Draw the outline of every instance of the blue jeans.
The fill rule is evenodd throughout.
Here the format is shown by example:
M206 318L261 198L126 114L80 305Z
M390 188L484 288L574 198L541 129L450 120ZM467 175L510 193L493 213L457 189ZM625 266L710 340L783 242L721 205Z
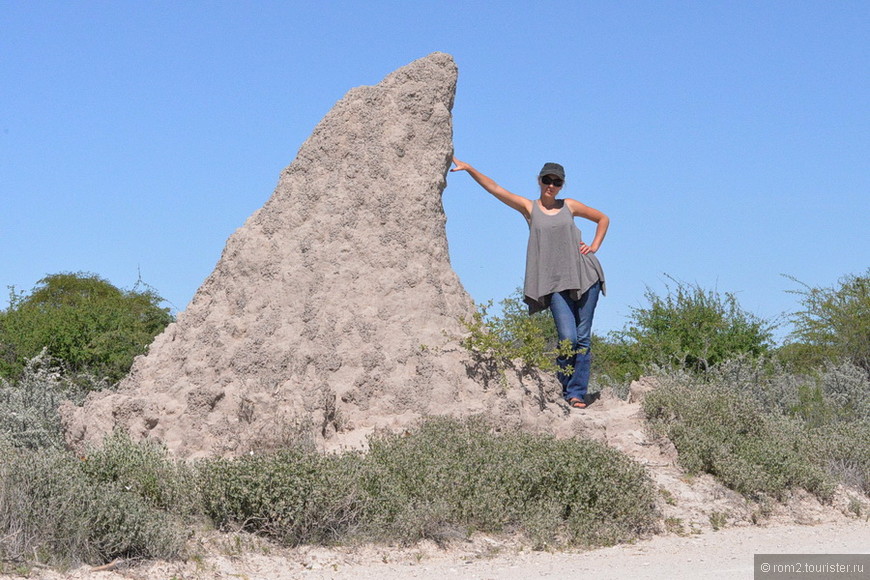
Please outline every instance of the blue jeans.
M561 372L557 373L557 377L562 385L563 397L567 400L574 398L584 399L587 393L591 363L591 334L593 318L600 292L600 282L596 282L577 301L570 298L570 291L563 291L551 295L550 309L553 316L560 342L569 340L575 354L569 357L558 357L557 362L560 368L574 367L571 375Z

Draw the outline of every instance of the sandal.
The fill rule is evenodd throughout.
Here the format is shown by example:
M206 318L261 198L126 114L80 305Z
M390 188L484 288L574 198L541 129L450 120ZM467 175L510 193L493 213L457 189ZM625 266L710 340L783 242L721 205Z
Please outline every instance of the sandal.
M569 406L576 409L585 409L587 406L584 401L580 399L575 397L568 400Z

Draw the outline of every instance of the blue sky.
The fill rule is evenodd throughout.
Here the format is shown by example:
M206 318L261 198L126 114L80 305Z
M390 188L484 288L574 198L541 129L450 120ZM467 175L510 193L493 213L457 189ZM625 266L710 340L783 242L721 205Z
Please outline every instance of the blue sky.
M375 84L393 70L437 50L452 54L461 70L453 118L456 153L516 193L536 197L535 175L544 161L560 161L567 170L566 194L609 214L613 224L599 255L608 277L609 295L598 304L596 332L621 329L632 307L643 306L646 287L662 294L669 276L736 295L745 309L771 319L798 306L785 273L812 285L833 285L844 274L861 274L870 266L870 40L870 3L864 1L590 2L162 2L57 2L0 0L0 286L28 290L44 275L65 271L92 271L127 289L140 277L181 311L213 268L228 236L270 197L280 173L321 118L353 86ZM477 302L506 297L522 283L527 226L521 216L490 197L465 174L450 174L444 199L452 263L466 288ZM591 224L579 224L591 238Z

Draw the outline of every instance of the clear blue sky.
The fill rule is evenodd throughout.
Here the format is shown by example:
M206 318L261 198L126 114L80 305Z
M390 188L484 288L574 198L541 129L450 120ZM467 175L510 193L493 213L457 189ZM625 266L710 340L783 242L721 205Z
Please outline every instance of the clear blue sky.
M609 295L599 303L596 332L621 328L631 308L643 305L646 286L663 293L668 276L737 295L743 308L769 318L797 308L786 273L813 285L833 285L843 274L860 274L870 266L870 1L780 1L350 2L0 1L0 286L28 290L45 274L87 270L129 289L140 276L182 311L214 266L229 235L269 198L279 175L319 120L353 86L375 84L393 70L437 50L452 54L461 70L453 118L456 153L516 193L536 197L535 175L544 161L562 162L569 175L565 193L609 214L613 225L599 255L608 277ZM444 198L453 267L475 300L501 299L521 285L527 229L522 218L478 188L466 174L451 174Z

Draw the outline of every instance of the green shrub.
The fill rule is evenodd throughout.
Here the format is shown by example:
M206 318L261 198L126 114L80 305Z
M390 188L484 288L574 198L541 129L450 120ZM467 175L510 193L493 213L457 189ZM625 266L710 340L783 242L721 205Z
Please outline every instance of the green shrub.
M680 368L695 372L703 372L720 363L741 354L757 356L770 350L772 324L742 309L733 294L705 290L699 286L671 279L676 286L669 287L666 296L660 296L648 288L645 296L650 305L632 309L628 322L622 330L611 334L610 341L621 346L622 352L611 353L632 376L636 377L655 366Z
M242 530L264 534L288 545L330 543L350 535L361 520L361 507L356 488L356 481L361 458L352 452L342 455L324 455L301 449L290 449L281 452L260 456L246 456L234 459L203 460L199 465L200 485L205 513L222 529Z
M522 433L494 433L492 426L479 419L455 420L447 418L430 418L416 431L403 435L385 435L373 440L367 457L369 470L364 484L369 495L375 499L370 521L379 532L410 543L423 538L442 539L476 530L495 532L522 530L542 544L563 541L573 544L598 545L627 541L653 529L656 516L653 486L642 468L622 454L602 444L586 439L556 440L552 437Z
M164 445L153 440L133 441L126 431L117 430L104 439L102 446L89 453L81 464L82 470L91 480L100 484L109 484L139 496L150 507L181 516L193 515L201 512L196 484L196 474L193 468L186 463L170 457Z
M866 491L870 485L870 447L867 443L870 432L869 401L870 383L863 371L848 363L832 365L818 375L792 374L773 361L743 358L728 361L710 370L704 382L687 372L662 370L657 377L660 386L644 398L644 410L653 429L671 440L679 452L679 461L690 473L710 473L732 488L748 496L766 495L781 498L791 489L803 488L823 499L830 499L835 483L839 481Z
M646 395L643 405L647 418L654 430L670 439L678 451L680 464L691 474L708 473L714 475L730 488L751 497L767 495L782 499L791 488L802 487L826 500L832 495L833 483L823 470L811 462L810 457L816 450L812 442L807 440L799 422L783 415L775 416L765 414L754 401L743 396L741 392L716 382L703 383L679 378L659 376L659 387Z
M470 320L460 320L468 334L461 339L461 344L478 359L478 362L491 365L502 374L510 367L522 373L535 369L551 372L557 372L556 357L571 352L570 345L560 345L553 320L549 312L541 312L529 317L519 289L515 294L501 302L501 315L491 314L492 302L479 306Z
M703 373L712 366L741 354L757 356L770 350L773 325L741 309L734 295L720 293L674 280L675 285L662 297L648 289L645 295L649 306L632 309L628 322L622 330L609 333L608 337L592 336L594 376L599 381L617 386L639 377L657 366L670 366ZM528 316L520 289L502 302L500 315L489 314L492 303L479 307L472 319L463 322L468 333L461 342L477 359L479 364L487 364L502 373L519 361L521 373L533 368L551 372L559 370L554 361L559 354L570 353L570 345L560 345L551 315L547 311Z
M453 538L465 538L470 531L504 532L522 531L541 544L560 542L595 545L626 541L653 530L657 515L652 484L642 468L617 451L587 440L560 440L520 433L496 435L490 426L480 421L433 418L423 423L419 429L400 435L381 435L372 439L367 454L320 455L302 450L290 450L276 454L206 461L200 466L205 510L221 527L262 533L289 544L363 540L408 543L427 538L440 542Z
M794 329L789 338L797 345L789 350L793 359L815 365L828 360L846 359L870 374L870 268L862 276L850 275L841 278L838 287L825 288L808 286L789 276L794 281L803 285L804 289L793 292L801 296L802 310L792 315Z
M841 482L859 490L870 497L870 430L870 420L865 419L860 421L842 422L824 427L815 427L811 429L809 435L813 441L817 442L819 450L819 458L823 463L828 472Z
M0 436L5 436L17 447L37 448L51 446L62 447L64 443L58 410L59 404L66 399L80 405L88 390L104 385L89 375L73 374L64 370L61 362L50 357L44 349L40 354L28 360L22 372L16 380L0 379Z
M0 376L15 379L29 360L46 348L52 357L62 360L73 373L87 372L114 382L121 379L128 371L136 355L142 354L151 342L173 319L168 310L159 306L163 299L150 289L123 291L96 275L63 273L49 276L41 280L28 296L12 291L8 309L0 313Z
M870 420L870 376L862 372L862 369L847 361L838 364L830 363L826 364L820 378L825 397L835 408L837 417L842 420Z
M483 376L494 374L502 378L508 369L524 375L533 369L553 373L560 372L555 360L561 355L570 356L573 348L567 342L560 344L552 315L548 312L540 312L530 316L521 290L517 289L515 293L501 302L501 314L491 314L492 302L479 306L470 320L460 320L468 334L460 338L460 344L469 351L477 364L487 369ZM626 375L630 372L621 359L624 350L618 345L613 345L599 336L592 334L593 381L601 377L610 382L608 378L628 381Z
M611 332L608 336L604 337L592 334L593 371L592 380L611 387L614 394L624 399L628 396L628 390L630 382L637 379L653 365L652 361L643 361L639 359L636 348L618 336L616 332Z
M40 562L57 566L67 566L83 562L98 564L117 558L174 558L183 548L185 533L176 519L147 505L137 494L127 491L118 485L95 481L87 475L80 460L69 453L54 449L33 451L17 450L3 443L3 460L0 464L0 558L10 561Z

